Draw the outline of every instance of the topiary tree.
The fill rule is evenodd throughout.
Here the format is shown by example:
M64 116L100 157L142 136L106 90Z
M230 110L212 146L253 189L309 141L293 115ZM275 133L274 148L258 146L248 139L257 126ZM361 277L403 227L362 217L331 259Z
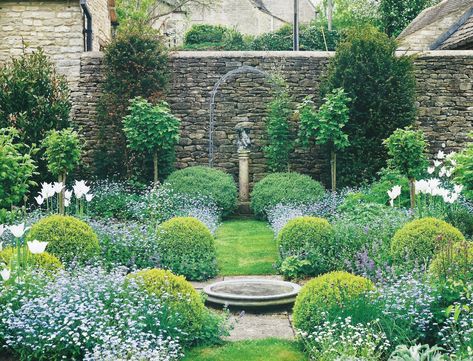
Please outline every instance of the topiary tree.
M86 223L76 218L70 216L54 215L40 220L33 225L26 236L26 241L38 240L44 242L48 242L46 250L49 253L58 257L62 262L67 263L74 261L81 263L86 263L99 254L100 248L97 236L91 227Z
M426 8L438 3L441 0L405 0L401 1L397 0L380 0L379 10L382 26L385 32L391 37L396 37Z
M51 174L57 177L59 182L61 182L66 186L66 176L79 165L81 157L81 142L78 133L70 128L60 130L51 130L41 144L45 150L44 157L47 162L47 166ZM64 198L65 186L60 193L59 202L59 210L60 214L64 214L65 210L64 205Z
M313 108L313 103L310 99L306 99L301 108L300 113L300 121L299 136L305 146L307 146L312 142L319 145L323 145L327 147L330 153L331 175L331 183L332 191L336 192L336 175L337 171L336 162L337 152L342 150L349 146L348 135L342 131L349 119L349 111L348 104L351 100L345 93L344 89L335 89L325 98L323 103L316 113Z
M308 204L313 203L322 198L325 192L324 187L318 182L308 176L293 172L287 173L272 173L256 183L251 194L251 208L257 217L266 217L266 213L268 209L279 204Z
M391 253L395 261L400 262L407 262L411 264L418 262L427 262L431 260L435 253L445 248L449 243L461 241L465 241L465 238L459 230L446 222L435 218L422 218L410 222L405 225L395 233L391 241Z
M290 101L284 81L275 77L273 81L276 87L274 93L273 99L268 106L268 114L266 120L266 129L268 141L268 145L264 147L264 151L269 170L273 172L281 172L289 170L289 160L290 154L293 149L293 143L291 139L291 132L289 120L292 113L290 105Z
M48 58L41 49L24 55L18 58L12 59L11 63L0 68L0 128L11 127L17 128L21 141L30 146L40 144L47 132L53 129L60 129L68 126L71 107L70 92L65 77L56 73L53 63ZM37 153L36 160L42 172L43 166L40 161L42 153Z
M350 140L350 145L338 158L339 179L342 185L358 185L365 181L371 181L386 164L387 155L382 143L395 129L404 127L412 124L415 118L415 81L412 58L407 56L396 56L397 43L373 27L367 26L362 28L347 30L345 39L339 43L336 53L330 62L327 76L321 86L321 95L326 96L334 89L343 88L351 100L350 107L349 120L344 129Z
M280 254L280 258L282 263L289 257L295 257L299 262L307 260L307 263L302 262L304 266L300 273L306 276L311 276L320 274L330 270L331 260L332 255L327 253L327 249L333 242L334 232L333 228L326 219L307 216L305 217L298 217L291 220L285 225L279 233L277 239Z
M158 246L161 265L179 275L183 275L189 280L204 280L216 276L217 272L216 250L213 237L210 232L203 223L196 219L191 217L175 217L165 222L158 227L156 234L156 238Z
M424 174L428 164L426 153L427 143L422 131L415 131L409 128L404 129L398 129L388 138L383 142L387 149L389 157L389 165L393 168L400 172L400 174L408 178L410 190L410 204L412 211L415 207L415 197L416 193L415 188L415 182L420 176Z
M147 26L133 26L119 33L105 49L104 60L104 73L103 92L98 105L98 117L100 145L96 150L94 157L95 161L95 170L99 176L117 175L122 176L131 176L132 170L138 172L142 169L140 156L129 151L126 146L126 139L123 129L123 119L128 113L129 100L139 96L153 103L162 97L169 81L168 54L167 49L162 43L158 34ZM159 154L159 159L161 174L165 174L166 167L172 166L173 155L167 154Z
M293 312L294 326L301 331L311 333L315 326L319 325L326 321L328 313L332 310L341 309L360 296L374 289L373 283L369 280L360 276L356 276L346 272L337 271L322 275L311 280L303 286L296 299Z
M220 170L203 166L195 166L186 168L173 172L165 181L164 186L169 188L176 193L187 195L191 197L200 196L209 199L216 204L221 211L224 217L233 213L237 206L238 194L237 187L232 176Z
M28 192L30 187L36 184L32 179L36 168L35 162L31 158L31 149L21 143L16 143L19 137L18 131L13 128L0 129L0 176L1 180L0 185L0 208L9 208L20 203Z
M180 120L172 115L167 102L162 102L156 105L152 105L146 100L140 97L132 99L129 109L130 114L123 118L124 130L127 139L128 147L138 152L142 152L146 154L152 154L153 160L154 175L153 179L156 186L158 182L158 153L173 150L179 139L179 134Z

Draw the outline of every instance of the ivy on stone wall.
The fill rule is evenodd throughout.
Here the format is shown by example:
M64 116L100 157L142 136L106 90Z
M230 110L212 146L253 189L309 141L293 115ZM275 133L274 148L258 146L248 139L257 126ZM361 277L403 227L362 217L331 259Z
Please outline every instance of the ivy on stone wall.
M339 44L335 56L330 63L327 77L322 85L322 95L326 95L334 89L343 88L351 99L349 122L346 125L345 130L350 140L351 145L339 157L339 183L343 185L356 185L373 180L381 168L386 165L387 155L382 143L395 129L410 125L414 122L416 114L415 101L415 79L413 61L412 57L404 56L397 57L395 53L397 46L396 41L373 27L364 27L349 31L345 39Z
M119 33L109 46L105 49L103 94L98 105L98 122L100 126L100 135L99 146L95 153L94 159L96 172L101 176L109 176L130 177L134 175L140 178L150 178L151 174L144 173L153 167L143 165L146 161L142 156L126 149L126 140L123 130L122 120L128 113L129 101L139 95L154 104L161 100L169 80L168 53L157 35L153 30L142 27L131 28ZM161 175L164 176L169 173L174 157L171 151L160 155Z

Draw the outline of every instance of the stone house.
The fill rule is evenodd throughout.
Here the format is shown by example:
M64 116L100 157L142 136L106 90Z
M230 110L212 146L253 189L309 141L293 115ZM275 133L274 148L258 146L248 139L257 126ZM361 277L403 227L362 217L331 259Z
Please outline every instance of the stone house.
M257 35L276 30L285 24L292 24L294 14L294 1L290 0L216 0L208 7L197 6L192 6L185 8L173 7L174 0L166 0L168 6L159 10L165 13L171 10L171 13L162 17L156 22L155 26L163 31L168 37L171 45L177 45L182 43L185 32L194 24L205 24L220 25L234 28L244 34L253 35ZM321 0L299 0L299 15L301 23L308 23L316 16L317 5Z
M25 51L30 51L40 47L51 57L56 64L59 71L66 75L72 86L78 81L80 70L80 56L85 51L100 50L111 38L113 29L117 22L114 0L50 0L42 1L34 0L22 1L0 0L0 64L7 61L12 57L20 55Z
M399 35L398 39L400 42L400 50L411 50L415 51L432 50L473 50L473 0L443 0L438 4L426 9L416 17L408 27Z

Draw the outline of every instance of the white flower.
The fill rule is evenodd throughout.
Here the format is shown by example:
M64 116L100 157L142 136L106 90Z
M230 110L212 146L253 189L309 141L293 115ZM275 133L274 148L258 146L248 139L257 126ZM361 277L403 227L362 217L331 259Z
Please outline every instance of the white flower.
M25 224L23 223L21 224L9 226L10 233L11 232L14 236L14 237L18 238L22 237L27 229L26 227L25 229Z
M10 279L11 273L9 269L5 268L0 272L0 275L4 281L8 281L6 280Z
M447 168L446 171L446 173L445 173L448 178L451 177L452 174L454 170L453 168Z
M0 253L3 249L3 242L0 242Z
M442 177L446 174L447 171L445 166L441 168L439 172L439 176Z
M70 200L69 198L65 198L64 201L64 205L65 207L69 207L70 205Z
M86 201L89 202L94 198L94 195L92 194L86 194L85 197Z
M1 237L6 229L5 225L1 224L0 225L0 237Z
M445 154L442 150L438 150L440 151L438 152L436 157L438 158L436 159L443 159L447 156Z
M61 182L55 182L53 186L55 193L60 194L64 187L64 184Z
M43 204L44 200L43 196L41 194L36 197L35 198L35 199L39 206L41 206Z
M430 192L429 182L426 180L418 180L420 181L416 181L415 184L416 194L417 194L421 193L426 194Z
M87 186L85 181L76 181L73 187L74 192L75 196L79 199L84 195L85 195L89 192L90 188L91 187Z
M28 247L29 251L33 254L40 254L44 252L48 243L49 242L41 242L35 239L36 240L30 241L32 242L27 242Z
M390 190L388 190L388 194L390 198L391 199L393 200L400 196L402 188L401 186L395 186Z
M457 193L451 193L450 196L447 192L447 194L443 195L443 198L444 202L449 203L453 203L458 200L459 196L459 194Z
M433 174L435 170L435 167L433 166L429 167L428 167L427 171L429 174Z
M48 183L44 182L42 185L41 196L45 199L52 197L55 193L55 189L53 184Z
M455 193L459 193L459 195L462 191L464 186L462 185L460 185L456 184L455 186L454 184L454 189ZM1 232L0 234L1 236Z
M435 167L439 167L442 163L441 161L435 160L434 161L434 165Z

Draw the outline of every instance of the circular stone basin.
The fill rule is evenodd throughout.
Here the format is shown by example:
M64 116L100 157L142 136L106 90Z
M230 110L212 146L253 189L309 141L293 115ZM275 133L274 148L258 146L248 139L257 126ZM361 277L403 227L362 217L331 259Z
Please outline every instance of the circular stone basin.
M208 295L207 301L213 303L227 306L252 307L264 307L290 305L294 302L297 295L300 290L300 286L294 283L276 280L262 279L239 279L235 280L223 281L214 283L204 288L204 292Z

